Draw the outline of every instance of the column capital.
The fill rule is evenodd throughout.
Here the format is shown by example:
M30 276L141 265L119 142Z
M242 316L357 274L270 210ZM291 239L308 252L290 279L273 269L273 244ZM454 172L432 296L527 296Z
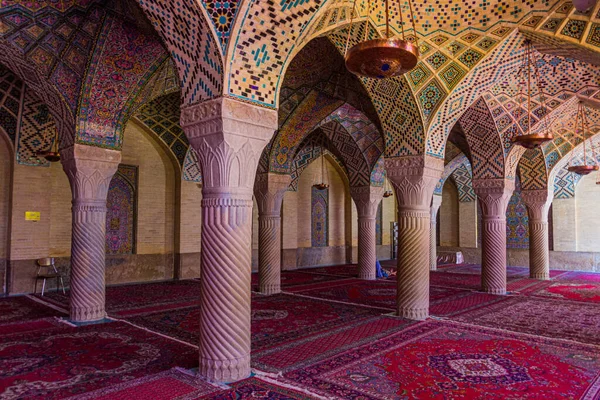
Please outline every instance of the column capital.
M375 218L377 208L383 197L384 189L383 187L371 186L362 186L358 187L350 187L350 195L356 204L358 216L360 218L364 217L371 218Z
M99 200L105 202L111 180L118 167L121 160L121 151L113 150L78 144L74 145L61 150L61 161L63 168L69 179L72 190L73 201L95 201Z
M403 156L405 157L385 158L386 173L395 190L399 207L410 209L429 209L433 192L444 170L444 160L428 156Z
M291 182L291 176L287 174L263 173L256 174L256 179L254 185L254 193L257 203L260 216L261 215L274 215L279 216L283 197Z
M278 126L277 111L254 105L229 98L223 97L182 108L180 122L188 140L197 153L203 176L203 192L205 196L221 195L221 193L236 194L236 192L244 197L251 196L259 157L265 146Z
M473 188L478 197L482 210L483 217L494 216L505 217L506 208L515 188L515 182L512 180L502 178L498 179L473 179Z
M523 202L527 207L529 214L529 219L537 221L547 221L548 215L548 210L553 199L551 193L546 189L539 190L523 190L521 193Z

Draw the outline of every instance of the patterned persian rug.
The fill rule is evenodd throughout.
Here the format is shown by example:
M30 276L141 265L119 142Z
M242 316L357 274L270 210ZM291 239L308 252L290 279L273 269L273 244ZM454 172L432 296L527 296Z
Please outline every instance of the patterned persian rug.
M286 288L301 285L311 284L338 280L344 278L337 276L312 273L308 270L303 270L301 271L289 271L281 273L281 287L285 289ZM259 282L257 272L252 275L252 280L253 290L257 291Z
M57 399L83 393L162 371L177 366L184 368L197 367L198 357L197 349L158 336L124 323L114 322L77 328L65 327L65 328L0 337L0 397L4 400L28 398L29 399Z
M61 328L66 325L62 323L56 318L43 318L36 320L29 320L22 322L13 322L0 324L0 336L19 335L28 332L46 330L50 329Z
M181 400L188 400L197 399L205 395L222 391L222 389L206 382L198 379L193 374L174 368L169 370L152 375L128 381L81 395L69 398L69 400L113 400L117 399L138 400L170 400L174 399Z
M580 302L566 301L535 297L509 296L507 300L463 314L454 318L455 320L480 325L549 337L574 340L579 342L600 345L600 307L596 304L588 304Z
M310 268L302 269L302 271L307 272L321 274L325 274L338 276L349 277L358 277L358 265L354 264L348 264L346 265L341 265L322 267Z
M384 316L352 324L347 324L335 329L303 338L275 347L262 351L253 351L252 356L253 367L268 372L286 372L295 369L304 368L314 363L333 356L347 350L373 341L397 332L414 322L399 318L382 317Z
M564 399L595 398L600 390L599 382L600 362L597 346L547 339L448 322L430 320L412 326L398 333L351 350L305 368L284 374L283 381L302 386L323 396L339 398L382 399L555 399L558 392Z
M460 292L448 297L430 301L430 315L440 317L452 317L475 311L484 307L494 304L503 302L509 299L507 296L502 296L479 292Z
M282 295L267 296L253 295L252 300L252 350L256 351L273 347L318 333L338 328L347 324L351 324L371 319L381 314L381 311L347 305L331 303L289 295ZM133 317L127 319L132 323L187 342L194 345L198 343L198 339L200 312L199 307L190 307L184 309L180 309Z
M190 306L198 305L200 296L200 282L196 280L182 280L180 281L173 281L139 284L132 284L116 286L110 286L106 288L106 309L109 315L120 317ZM49 301L59 306L68 308L69 300L69 291L66 295L54 292L43 297L37 297L45 301Z
M568 300L581 302L600 303L600 282L591 282L587 283L580 281L564 281L537 281L536 284L520 291L520 294L530 296Z
M452 287L476 290L479 290L481 287L481 276L473 274L462 274L452 273L437 271L430 271L430 285Z
M12 322L19 322L57 316L58 317L65 316L65 314L37 302L29 298L22 296L16 297L0 298L0 324Z
M256 399L275 400L312 400L316 398L305 393L299 389L298 390L286 387L281 384L272 383L256 377L254 377L231 384L231 388L227 390L205 396L201 399L228 400Z
M555 280L560 281L569 282L592 283L600 283L600 273L588 272L572 271L570 272L566 272L560 276L555 278Z

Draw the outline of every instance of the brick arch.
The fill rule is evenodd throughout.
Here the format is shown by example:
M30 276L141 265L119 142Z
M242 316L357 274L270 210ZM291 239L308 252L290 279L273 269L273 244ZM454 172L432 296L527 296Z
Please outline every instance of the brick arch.
M458 122L466 137L471 155L474 179L490 179L503 178L505 175L505 159L502 141L499 133L497 129L492 115L484 99L480 97L461 117Z

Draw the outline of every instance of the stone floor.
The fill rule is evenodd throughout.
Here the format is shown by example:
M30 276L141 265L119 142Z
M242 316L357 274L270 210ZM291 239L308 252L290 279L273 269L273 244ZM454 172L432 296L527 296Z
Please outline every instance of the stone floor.
M0 299L0 399L192 399L203 398L226 399L305 399L309 398L412 399L597 399L600 393L600 274L553 271L549 282L529 279L527 269L511 267L507 272L509 295L499 296L479 292L480 266L472 265L441 266L430 274L430 319L418 323L393 316L396 288L392 261L382 263L393 276L375 281L358 281L356 265L324 267L282 273L283 294L268 296L252 293L252 378L225 386L215 386L194 377L197 364L199 280L107 287L107 308L110 319L103 324L75 327L67 323L68 295L29 296Z

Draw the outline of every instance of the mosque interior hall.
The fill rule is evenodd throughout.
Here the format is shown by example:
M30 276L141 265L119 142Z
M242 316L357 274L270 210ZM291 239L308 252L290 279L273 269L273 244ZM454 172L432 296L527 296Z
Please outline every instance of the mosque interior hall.
M600 0L5 0L0 2L0 400L370 399L600 400Z

